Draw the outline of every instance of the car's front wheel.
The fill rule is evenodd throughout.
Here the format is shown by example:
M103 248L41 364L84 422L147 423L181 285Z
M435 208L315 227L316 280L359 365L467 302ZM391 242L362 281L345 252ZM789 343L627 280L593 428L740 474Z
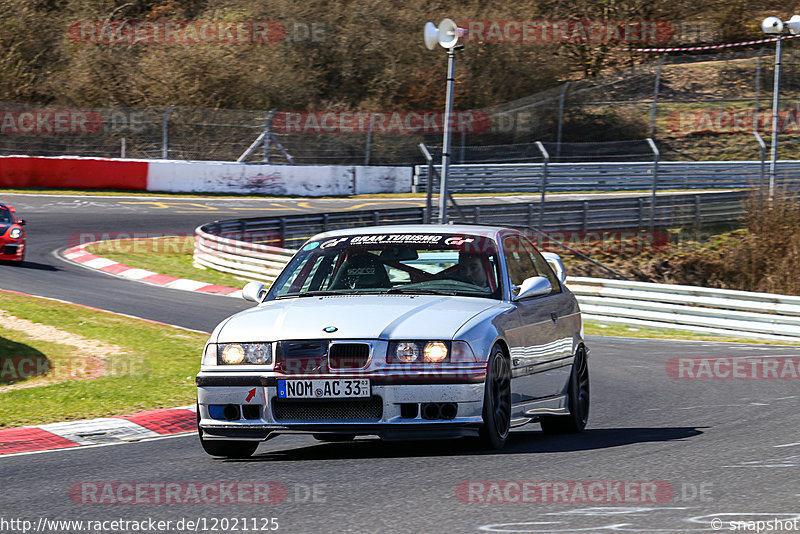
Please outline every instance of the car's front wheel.
M482 447L495 450L500 449L504 446L510 431L511 411L511 373L509 360L499 346L495 346L489 359L488 366L488 372L485 384L483 415L483 424L480 430L479 435Z
M540 423L543 431L548 434L579 433L584 429L588 421L590 402L589 373L585 349L581 346L576 353L568 388L568 406L570 414L566 416L543 417Z
M222 441L212 440L207 440L203 438L203 431L199 424L200 417L198 405L197 418L197 423L198 435L203 449L208 455L231 458L248 458L255 452L259 444L259 441L244 441L226 440Z

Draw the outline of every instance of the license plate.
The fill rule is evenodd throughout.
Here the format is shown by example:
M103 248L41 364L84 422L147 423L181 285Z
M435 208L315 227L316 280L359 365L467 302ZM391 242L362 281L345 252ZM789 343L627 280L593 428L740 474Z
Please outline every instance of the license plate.
M329 379L287 380L278 380L278 398L309 399L354 398L367 398L371 396L370 379Z

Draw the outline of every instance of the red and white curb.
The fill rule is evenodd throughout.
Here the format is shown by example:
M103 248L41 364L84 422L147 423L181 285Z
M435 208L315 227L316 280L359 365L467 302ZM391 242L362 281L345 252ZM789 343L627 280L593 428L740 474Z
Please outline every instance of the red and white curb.
M175 408L151 410L132 414L93 419L5 429L0 429L0 456L17 453L69 448L78 446L130 442L188 432L196 431L196 406L186 406Z
M188 291L222 295L240 298L242 293L240 289L193 280L169 276L138 268L131 267L103 257L97 256L86 251L85 248L100 241L83 244L66 249L61 253L64 258L85 267L128 279L168 288Z

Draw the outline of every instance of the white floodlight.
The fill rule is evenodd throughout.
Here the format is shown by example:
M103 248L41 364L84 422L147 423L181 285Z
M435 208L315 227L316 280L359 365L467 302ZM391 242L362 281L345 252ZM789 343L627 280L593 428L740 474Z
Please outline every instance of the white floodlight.
M466 34L466 30L460 29L452 19L446 18L440 22L438 29L431 21L426 23L424 29L424 38L425 44L428 49L433 50L437 43L445 49L452 49L457 45L460 37Z
M431 22L426 22L424 29L424 38L425 44L428 49L433 50L438 42L438 38L439 34L437 27Z
M784 23L777 17L768 17L763 20L761 26L763 32L767 34L779 34L783 32L784 28Z
M800 34L800 15L793 15L789 20L784 23L784 25L788 30L791 34L795 35Z

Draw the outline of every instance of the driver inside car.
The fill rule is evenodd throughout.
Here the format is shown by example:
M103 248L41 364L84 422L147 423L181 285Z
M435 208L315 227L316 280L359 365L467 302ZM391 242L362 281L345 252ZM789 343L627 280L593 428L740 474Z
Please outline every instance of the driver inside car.
M489 289L489 284L483 262L480 254L463 253L459 253L458 268L458 274L471 283L477 286Z

